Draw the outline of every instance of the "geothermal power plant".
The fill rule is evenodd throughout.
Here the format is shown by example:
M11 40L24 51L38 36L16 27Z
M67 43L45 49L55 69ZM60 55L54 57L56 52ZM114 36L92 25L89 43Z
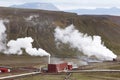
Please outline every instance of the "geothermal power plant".
M79 26L83 25L88 27L87 23L84 19L84 16L79 18L82 19L83 17L83 21L76 17L77 15L75 14L67 15L68 13L63 14L68 16L67 17L63 16L61 17L66 17L59 20L58 20L61 16L64 12L61 12L61 13L57 15L53 15L52 13L56 14L56 12L50 12L42 11L38 14L34 13L34 11L30 14L24 10L20 13L20 17L15 13L17 12L16 8L14 14L10 14L7 18L0 15L0 44L1 60L4 59L8 63L1 63L0 68L0 80L14 80L25 77L29 76L42 75L58 75L65 74L66 76L65 80L70 77L72 73L91 73L98 72L107 73L105 72L112 73L110 72L116 73L120 73L120 70L116 70L116 65L114 70L114 65L117 64L117 68L119 67L120 61L116 54L106 46L105 47L104 41L102 41L103 36L99 35L91 35L83 33L78 30ZM97 23L99 20L97 21L98 16L97 18L93 19L93 22L89 22L92 23ZM104 23L101 22L102 25L108 23L107 19L105 19L106 21L103 20ZM16 35L17 31L16 27L18 27L18 30L22 31L17 34L21 34L20 35ZM105 69L107 64L108 64L113 67ZM32 62L33 58L35 57L36 61ZM9 29L12 25L13 29ZM100 18L100 21L103 19L105 18ZM20 57L20 61L19 62L18 57ZM11 19L15 17L15 20ZM109 39L105 42L109 42ZM111 49L114 49L113 45ZM104 66L104 69L100 68ZM117 31L116 29L112 32ZM95 67L97 66L95 65L100 66L100 67ZM8 15L9 11L6 15L4 16ZM102 29L100 29L104 31L106 30ZM11 32L13 34L8 34ZM50 38L50 43L48 38ZM12 61L15 59L17 61ZM23 62L26 60L26 63ZM76 25L76 24L80 24L80 25ZM58 24L60 25L62 26L58 26ZM14 39L15 34L16 36ZM3 12L5 12L4 9ZM41 20L44 19L45 18L45 20ZM45 29L48 28L48 30ZM102 31L101 34L103 34ZM25 29L23 28L26 27ZM41 33L46 33L44 34ZM36 34L41 34L39 35ZM6 59L3 58L5 57ZM10 62L11 59L11 64ZM44 15L45 12L45 16Z
M9 22L9 21L4 20L0 20L0 26L2 30L0 33L1 40L0 45L1 46L0 50L4 52L3 53L8 55L13 54L22 55L23 51L21 50L24 49L26 53L32 56L39 56L44 57L42 56L47 56L48 64L47 62L46 66L40 66L36 68L32 66L29 67L29 66L15 68L7 66L0 66L0 74L11 73L11 74L14 73L25 72L22 74L12 75L10 76L0 77L0 80L5 80L12 79L16 78L21 77L32 75L43 74L51 74L51 76L54 72L54 74L65 73L73 73L90 72L119 72L119 70L89 70L89 68L86 68L88 66L89 67L89 65L84 66L78 66L77 63L69 63L69 61L64 61L55 63L51 62L50 57L53 57L48 52L41 48L37 48L39 49L33 47L32 44L34 40L30 37L19 38L15 40L11 40L7 42L9 43L3 43L6 39L6 35L5 30L6 32L6 26L5 28L4 22L10 23ZM74 48L76 48L80 51L82 50L85 55L90 56L94 55L98 60L98 61L102 61L102 62L106 61L111 62L119 62L116 59L117 56L111 51L104 46L101 41L101 37L99 36L93 36L93 38L90 36L84 35L74 28L75 26L73 25L71 25L64 29L62 29L58 27L55 29L55 33L54 34L56 43L60 41L61 42L65 44L69 43L71 44L70 46ZM97 50L93 49L96 47L97 47ZM74 42L78 41L77 42L77 43ZM80 46L81 45L83 46Z
M7 76L1 77L0 78L0 80L13 80L19 78L26 77L24 76L29 76L33 75L31 76L38 75L45 75L47 74L52 75L56 74L60 75L58 74L63 74L67 73L68 74L75 73L79 73L94 72L120 72L120 70L112 70L108 69L107 71L107 69L99 70L100 69L96 70L92 69L92 70L88 68L85 67L89 67L89 65L77 66L76 65L76 64L69 62L65 62L65 61L54 63L50 62L50 57L49 57L47 66L41 66L38 68L32 67L34 66L28 67L30 66L26 67L28 66L24 67L20 67L15 69L11 67L7 66L0 66L0 75L3 74L5 74L12 73L10 74L14 73L25 72L21 74ZM118 63L120 62L116 59L113 59L113 61L104 61L103 64L104 62L111 63Z

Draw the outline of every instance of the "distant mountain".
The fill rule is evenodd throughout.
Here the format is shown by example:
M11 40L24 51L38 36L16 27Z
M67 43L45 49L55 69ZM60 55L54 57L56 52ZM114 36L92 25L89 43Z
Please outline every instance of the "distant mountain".
M13 5L9 7L22 8L35 9L40 9L47 10L58 11L59 9L54 5L50 3L40 3L37 2L33 3L27 3L19 5Z
M90 15L120 15L120 9L115 7L114 7L107 9L108 8L103 8L89 9L83 9L69 10L65 12L74 12L78 14L83 14L87 15L85 14Z

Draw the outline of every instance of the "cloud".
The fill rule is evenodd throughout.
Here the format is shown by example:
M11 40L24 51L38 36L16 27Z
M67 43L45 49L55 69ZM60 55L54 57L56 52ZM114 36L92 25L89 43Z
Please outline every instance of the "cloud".
M69 1L64 1L61 3L56 3L56 4L58 7L59 8L63 10L69 9L67 10L72 9L85 8L90 9L88 8L93 8L91 9L96 8L107 8L116 7L120 7L120 0L108 0L110 1L102 0L73 0Z
M56 6L62 10L71 9L86 8L99 8L103 7L101 8L106 7L120 7L120 0L107 0L109 1L105 0L0 0L0 5L3 6L9 6L15 4L19 4L31 2L37 2L48 3L52 3L56 5Z

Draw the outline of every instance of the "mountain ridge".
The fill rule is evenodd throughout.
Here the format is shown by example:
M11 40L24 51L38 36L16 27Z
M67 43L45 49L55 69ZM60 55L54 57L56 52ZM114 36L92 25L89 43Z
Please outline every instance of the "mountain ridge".
M59 11L59 10L56 6L51 3L43 3L35 2L33 3L26 3L19 5L12 5L9 7L17 8L21 8L34 9L39 9L46 10Z
M45 50L50 53L51 53L52 56L63 57L74 57L81 53L75 49L71 49L68 44L61 44L61 48L57 48L56 45L54 38L54 30L57 26L61 26L59 27L64 28L72 24L76 26L75 28L82 32L82 33L90 35L90 36L97 35L101 36L102 40L103 41L104 41L105 46L106 46L110 49L116 54L120 55L120 26L119 21L118 23L120 17L115 16L101 15L78 15L74 13L70 13L59 11L48 11L42 10L26 9L10 8L0 7L0 19L8 19L9 21L9 23L5 23L5 25L7 29L6 33L7 35L7 39L8 41L12 39L15 40L18 38L25 37L32 37L34 40L34 44L33 42L34 47L41 48ZM32 20L26 21L26 18L30 18L28 17L33 16ZM112 19L113 18L115 19Z
M111 7L113 8L103 8L89 9L79 9L69 10L65 12L72 12L83 15L83 14L86 15L84 14L89 15L120 15L120 9L115 7Z

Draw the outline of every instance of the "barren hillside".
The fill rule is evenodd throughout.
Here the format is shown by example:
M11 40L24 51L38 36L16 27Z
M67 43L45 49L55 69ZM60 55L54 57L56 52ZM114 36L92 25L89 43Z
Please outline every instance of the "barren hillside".
M59 12L54 11L50 11L27 9L8 8L0 7L0 19L5 19L9 20L9 23L3 23L6 25L7 31L6 30L7 36L7 40L15 39L28 36L32 37L34 40L34 44L33 42L34 47L39 47L44 49L48 52L52 54L53 56L66 57L73 57L77 55L78 51L74 49L69 48L69 45L67 45L63 44L63 47L59 49L56 46L54 38L54 29L58 26L64 28L69 25L72 24L74 24L79 31L83 33L87 33L89 35L98 35L102 37L102 41L103 40L105 45L115 53L118 54L120 54L120 27L119 20L120 22L120 17L116 16L107 16L103 15L99 16L90 15L92 16L84 15L78 15L74 13L69 13L63 12L57 11Z

